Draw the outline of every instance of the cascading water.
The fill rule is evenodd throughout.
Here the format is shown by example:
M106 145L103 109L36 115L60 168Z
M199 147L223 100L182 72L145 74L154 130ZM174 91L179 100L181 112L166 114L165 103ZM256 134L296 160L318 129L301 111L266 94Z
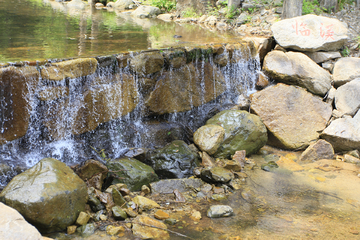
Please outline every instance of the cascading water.
M213 54L196 51L186 65L179 68L174 67L165 61L166 70L162 69L158 72L146 75L136 73L130 63L125 67L119 67L115 61L104 67L98 67L95 73L84 77L68 78L58 81L51 81L39 77L36 81L29 84L26 98L29 104L29 124L25 136L3 143L0 147L0 162L3 166L0 171L0 185L4 185L18 172L22 169L30 167L45 157L52 157L60 160L71 166L91 158L102 160L106 158L117 158L123 156L132 148L138 148L142 147L151 148L162 146L168 141L179 139L188 140L192 138L192 132L205 123L205 121L219 111L237 104L239 96L247 96L255 90L255 84L260 65L257 57L251 57L249 47L242 50L229 51L225 47L222 55L228 62L225 66L219 67ZM159 99L163 93L156 99L156 90L168 83L171 95L166 99L164 109L180 98L187 100L182 112L176 109L164 111L156 111L151 99L156 103L163 104ZM12 115L8 113L8 101L2 87L0 91L0 134L6 132L6 123ZM171 93L178 83L180 91ZM217 88L224 85L224 91L219 93ZM127 59L133 59L135 55L129 54ZM167 132L159 136L158 130Z

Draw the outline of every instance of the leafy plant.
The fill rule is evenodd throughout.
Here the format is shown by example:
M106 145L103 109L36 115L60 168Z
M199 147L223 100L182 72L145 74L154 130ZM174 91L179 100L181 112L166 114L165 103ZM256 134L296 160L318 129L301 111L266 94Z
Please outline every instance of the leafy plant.
M164 10L168 12L174 10L175 10L176 6L176 1L174 0L152 0L151 5L159 8L160 9L166 9Z
M110 159L111 161L111 158L107 158L105 151L105 149L103 149L99 150L99 151L94 148L95 147L90 146L99 156L103 161L108 162Z
M344 57L348 57L350 55L350 51L348 47L346 45L341 52L341 55Z
M302 13L304 15L314 13L318 13L322 12L322 8L321 10L319 2L318 0L303 0Z
M192 8L188 8L184 11L183 11L181 15L183 16L181 17L188 18L195 18L199 17L199 16L195 10L195 9L191 7Z
M236 7L232 6L231 8L230 6L230 10L228 7L228 10L225 16L225 17L229 19L233 19L235 15L237 15L239 12L238 8L237 10Z

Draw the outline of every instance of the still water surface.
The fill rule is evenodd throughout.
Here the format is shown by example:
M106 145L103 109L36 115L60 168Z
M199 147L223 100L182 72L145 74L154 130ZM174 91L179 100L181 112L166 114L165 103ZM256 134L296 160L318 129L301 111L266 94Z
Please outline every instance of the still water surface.
M26 60L36 60L60 58L83 57L114 54L126 51L133 51L151 48L160 48L174 46L181 46L193 44L201 44L215 42L228 42L234 36L223 36L202 28L196 25L186 24L180 25L173 22L166 22L156 19L136 19L131 17L129 13L111 12L93 9L83 1L84 8L69 7L67 2L61 2L45 0L0 0L0 62L10 62ZM174 35L181 35L183 38L174 38Z

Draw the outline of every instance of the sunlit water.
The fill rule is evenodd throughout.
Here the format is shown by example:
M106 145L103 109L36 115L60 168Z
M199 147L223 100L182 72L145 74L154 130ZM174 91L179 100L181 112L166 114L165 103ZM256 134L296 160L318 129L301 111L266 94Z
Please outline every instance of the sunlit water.
M82 9L68 7L68 2L63 2L44 0L0 0L0 62L12 62L26 60L42 60L46 59L95 56L122 53L120 52L142 50L152 48L161 48L165 47L216 42L235 41L231 35L225 37L195 25L185 24L180 25L173 22L166 22L156 19L147 19L131 18L130 13L110 12L92 8L83 0L84 8ZM183 36L175 39L174 35Z

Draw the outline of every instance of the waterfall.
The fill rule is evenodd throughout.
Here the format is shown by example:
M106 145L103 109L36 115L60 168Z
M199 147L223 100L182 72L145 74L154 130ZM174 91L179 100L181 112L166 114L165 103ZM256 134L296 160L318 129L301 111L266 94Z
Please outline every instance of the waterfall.
M123 54L117 56L103 57L88 60L84 66L81 60L73 60L42 66L33 67L37 72L24 73L27 67L17 68L10 66L0 70L1 77L0 100L0 180L0 185L4 185L17 173L32 166L45 157L52 157L72 165L91 159L119 158L134 148L152 148L161 147L172 140L181 139L190 143L193 132L219 111L236 105L240 97L246 97L254 91L260 65L258 57L253 52L252 45L243 43L240 48L223 46L220 51L210 47L186 49L167 49L155 51ZM90 70L85 74L77 73L87 71L85 66L93 67L96 61L95 70ZM24 101L23 106L18 105L13 101ZM72 61L76 61L75 68L71 66ZM14 79L21 84L14 86ZM25 131L21 131L22 125L26 125ZM51 78L51 71L57 73ZM13 133L14 126L18 129Z

